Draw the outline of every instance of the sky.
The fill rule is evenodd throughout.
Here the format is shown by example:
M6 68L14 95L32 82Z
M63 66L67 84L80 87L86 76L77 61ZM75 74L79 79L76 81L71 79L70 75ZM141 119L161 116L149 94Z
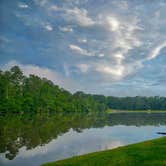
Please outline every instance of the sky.
M34 74L51 80L56 84L72 92L83 91L87 93L108 95L115 96L166 96L166 0L73 0L0 0L0 68L5 70L15 65L19 65L25 75Z

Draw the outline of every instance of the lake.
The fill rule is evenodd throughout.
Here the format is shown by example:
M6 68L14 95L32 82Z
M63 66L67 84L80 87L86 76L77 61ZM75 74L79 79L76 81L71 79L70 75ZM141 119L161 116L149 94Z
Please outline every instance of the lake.
M103 150L115 148L121 146L155 138L160 137L156 132L166 132L166 113L116 113L108 114L100 113L78 114L68 114L60 113L62 114L48 115L9 115L4 117L0 116L0 166L38 166L44 163L58 160L74 156L88 153Z

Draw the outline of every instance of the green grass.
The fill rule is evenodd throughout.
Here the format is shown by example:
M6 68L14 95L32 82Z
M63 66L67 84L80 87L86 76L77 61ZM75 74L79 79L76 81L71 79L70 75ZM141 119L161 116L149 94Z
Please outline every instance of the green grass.
M117 148L116 149L98 152L92 153L63 160L55 162L45 164L42 166L166 166L166 137L163 137L156 139L139 143L126 146Z
M166 113L166 110L118 110L110 109L109 111L109 109L105 112L110 113Z
M108 114L113 112L112 109L108 109L107 108L106 113L108 113Z

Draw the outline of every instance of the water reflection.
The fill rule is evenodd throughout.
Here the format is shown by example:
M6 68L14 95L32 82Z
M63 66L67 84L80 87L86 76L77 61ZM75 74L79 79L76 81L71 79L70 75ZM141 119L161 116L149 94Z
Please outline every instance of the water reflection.
M104 114L100 114L92 113L90 114L68 114L44 115L36 115L38 116L27 115L0 117L0 165L20 165L24 164L24 166L29 165L39 165L44 162L56 160L72 156L100 150L108 149L127 144L144 140L154 138L159 136L155 132L166 130L166 113L154 113L150 114L144 113L134 113Z

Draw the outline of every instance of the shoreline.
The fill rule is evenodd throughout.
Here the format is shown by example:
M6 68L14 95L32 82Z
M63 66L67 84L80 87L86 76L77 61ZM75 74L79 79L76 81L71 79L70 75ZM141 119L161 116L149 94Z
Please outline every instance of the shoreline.
M105 112L109 113L107 114L116 113L166 113L166 110L110 110L112 111L109 110Z

